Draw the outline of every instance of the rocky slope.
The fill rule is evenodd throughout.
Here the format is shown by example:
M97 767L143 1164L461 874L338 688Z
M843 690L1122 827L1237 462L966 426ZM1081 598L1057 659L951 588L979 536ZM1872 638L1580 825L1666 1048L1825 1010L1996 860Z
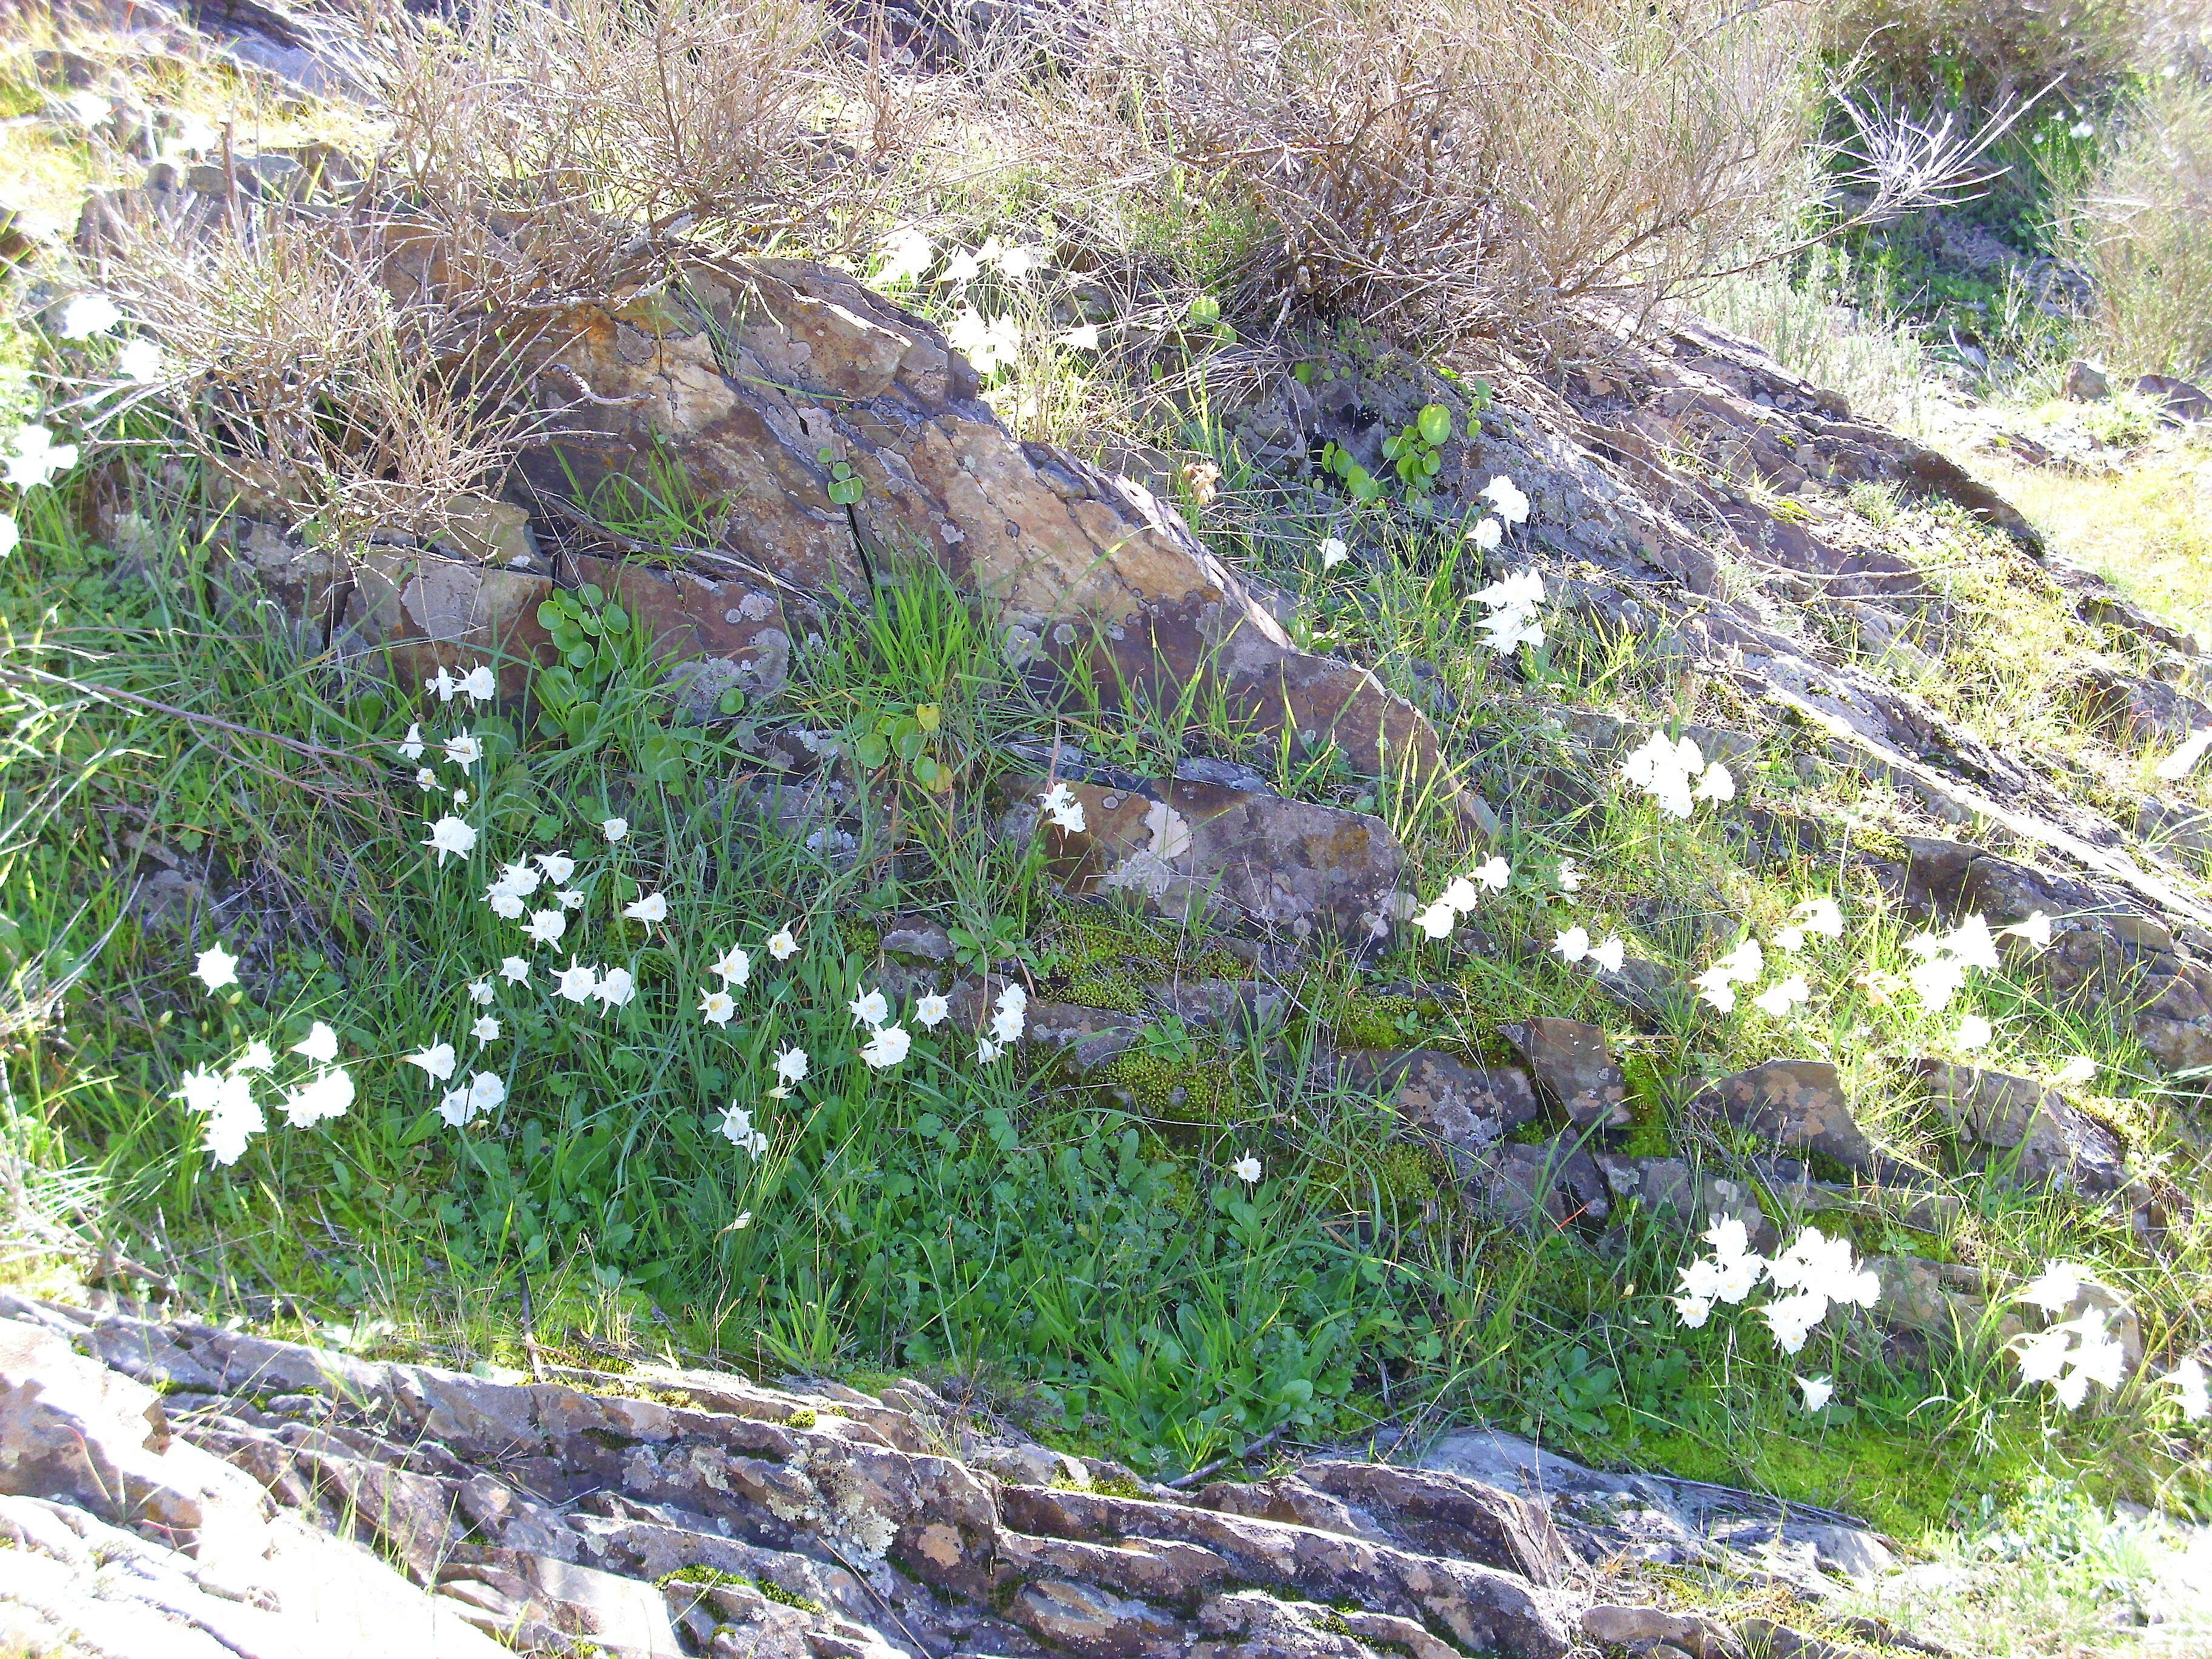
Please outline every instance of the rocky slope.
M1729 1580L1785 1582L1803 1596L1888 1565L1885 1543L1850 1517L1702 1484L1595 1473L1493 1431L1448 1433L1403 1463L1317 1458L1267 1480L1154 1486L1119 1468L994 1433L913 1381L870 1395L830 1383L770 1389L732 1375L656 1366L533 1382L356 1357L210 1327L7 1297L0 1302L0 1630L118 1659L206 1654L497 1653L832 1656L1250 1655L1549 1659L1600 1645L1708 1659L1755 1651L1843 1659L1852 1647L1754 1619L1729 1624L1620 1599L1648 1565L1701 1566ZM1877 1622L1857 1621L1863 1640L1925 1646Z

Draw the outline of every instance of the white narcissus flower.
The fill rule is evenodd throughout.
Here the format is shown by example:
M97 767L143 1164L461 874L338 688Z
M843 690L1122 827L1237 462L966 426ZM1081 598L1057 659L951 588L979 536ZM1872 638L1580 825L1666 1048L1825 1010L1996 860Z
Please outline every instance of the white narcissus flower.
M580 890L564 889L556 892L555 896L557 902L563 910L572 910L579 908L584 904L586 896Z
M1504 526L1498 518L1485 515L1468 533L1468 538L1480 550L1486 553L1495 550L1502 543Z
M519 896L527 896L536 890L542 880L539 872L526 862L517 861L503 866L491 890L511 893Z
M726 1025L736 1012L735 1001L726 990L708 990L702 988L698 1008L706 1023L720 1026Z
M1101 342L1101 328L1097 323L1087 323L1065 331L1054 337L1054 343L1068 350L1097 351Z
M480 704L491 700L496 694L497 688L495 672L489 664L478 663L458 681L458 689L470 698L472 702Z
M1510 870L1506 860L1494 855L1473 872L1473 879L1479 885L1492 892L1504 891L1510 879Z
M232 1062L228 1071L234 1073L268 1070L275 1062L275 1053L265 1041L257 1039L252 1042L240 1057Z
M1495 476L1480 493L1492 501L1498 515L1510 524L1519 524L1527 520L1529 512L1529 499L1507 476Z
M522 897L495 884L487 890L486 902L496 915L505 921L520 921L527 908Z
M1085 811L1081 802L1074 796L1069 785L1063 781L1054 782L1039 799L1039 805L1057 828L1068 834L1081 833L1085 828Z
M221 945L217 944L198 955L193 972L209 991L213 991L237 982L236 966L238 959Z
M434 1079L443 1080L450 1079L453 1073L456 1057L452 1043L441 1042L404 1057L406 1062L417 1066Z
M63 339L86 340L106 334L125 318L122 312L106 295L88 293L72 297L63 307L58 330Z
M936 255L927 235L917 228L907 226L892 230L878 246L875 282L878 286L916 283L927 273Z
M1261 1179L1262 1167L1260 1160L1248 1151L1230 1167L1230 1173L1248 1185L1255 1185Z
M1332 536L1324 538L1319 543L1317 550L1324 572L1350 559L1349 547L1341 538Z
M495 1109L506 1100L507 1092L504 1081L495 1074L487 1072L477 1072L471 1080L470 1090L472 1103L479 1111Z
M318 1122L343 1115L356 1095L352 1076L343 1067L335 1067L317 1073L308 1082L289 1091L283 1104L289 1122L294 1127L308 1127Z
M320 1065L328 1065L337 1058L338 1046L336 1033L331 1026L323 1021L318 1020L312 1023L308 1034L301 1042L293 1046L291 1051Z
M602 821L600 826L605 839L611 844L621 842L628 834L630 825L626 818L619 817L609 817Z
M419 723L410 724L404 737L397 748L401 757L410 763L419 761L424 752L425 745Z
M1587 930L1578 926L1565 930L1556 937L1552 949L1568 963L1578 963L1590 953L1591 942Z
M424 679L425 690L437 696L441 703L449 703L459 689L459 684L447 667L441 665L434 676Z
M26 424L19 428L10 445L11 453L0 482L21 489L40 487L76 465L80 452L75 444L54 444L51 430L39 424Z
M656 892L642 896L624 908L623 915L628 918L649 926L665 921L667 914L667 902L664 893Z
M979 1041L976 1054L978 1063L988 1064L998 1060L1005 1053L1005 1045L986 1037Z
M418 788L427 792L435 790L439 786L435 772L427 766L417 769L415 781Z
M2068 1060L2054 1074L2054 1081L2063 1086L2081 1086L2094 1080L2099 1069L2096 1061L2087 1056L2076 1055Z
M1609 974L1617 974L1621 971L1625 959L1625 945L1618 936L1612 936L1592 948L1591 957L1602 970Z
M568 880L576 868L576 861L563 851L533 854L534 861L548 881L557 885Z
M607 1011L628 1005L635 997L636 987L634 976L629 969L618 967L607 969L601 976L594 993Z
M804 1079L809 1073L809 1057L803 1048L794 1047L781 1052L776 1058L775 1068L779 1079L787 1084L794 1084Z
M599 983L599 974L592 966L580 964L572 957L570 965L556 975L556 994L565 1000L578 1003L588 1000L595 994Z
M787 960L797 952L799 948L793 929L787 927L775 933L769 940L766 947L772 957L780 962Z
M495 988L488 980L479 980L470 983L467 988L468 995L473 1002L481 1006L487 1006L492 1003L495 995Z
M1804 1410L1808 1413L1817 1413L1824 1410L1832 1399L1835 1390L1833 1381L1830 1376L1812 1377L1796 1377L1793 1379L1801 1391Z
M442 865L448 854L467 856L473 849L478 838L476 830L457 816L448 814L429 826L432 834L420 844L436 851L439 866Z
M437 1109L441 1119L449 1126L458 1129L466 1127L476 1115L468 1086L463 1085L447 1090L442 1095Z
M969 283L981 270L981 262L976 253L969 250L954 249L940 277L941 282L957 286Z
M722 979L726 986L743 986L748 982L750 973L750 958L745 951L733 945L716 962L711 965L710 970Z
M1801 927L1790 926L1779 929L1774 937L1775 947L1786 954L1797 954L1805 948L1806 937L1804 930Z
M860 1051L860 1057L872 1068L881 1069L897 1064L906 1057L911 1047L911 1036L901 1025L890 1024L874 1030L869 1042Z
M949 1014L949 1002L945 996L934 990L925 994L917 1000L915 1016L916 1021L927 1030L934 1030Z
M124 342L116 356L116 368L125 379L142 385L155 382L163 377L166 368L165 360L161 347L153 340L138 337Z
M1754 999L1755 1006L1772 1018L1784 1018L1796 1007L1809 1000L1810 994L1808 983L1802 975L1793 975L1778 982Z
M447 739L442 745L443 751L451 763L465 767L475 765L483 758L483 751L481 741L471 732L463 732L455 734Z
M1953 1045L1959 1052L1971 1052L1987 1046L1993 1037L1993 1028L1990 1021L1979 1015L1968 1015L1964 1018L1953 1036Z
M471 798L469 791L463 787L456 787L452 792L452 804L456 810L465 808L469 803Z
M2052 939L2052 927L2051 918L2043 911L2033 912L2023 921L1999 930L1996 937L2015 937L2038 951L2047 949Z
M1453 878L1440 896L1439 902L1449 905L1462 915L1473 913L1480 905L1480 893L1474 882L1462 874Z
M526 933L534 945L549 945L557 943L564 934L568 925L566 915L560 909L540 909L532 913L526 926Z
M879 989L862 993L848 1002L848 1010L856 1024L864 1024L872 1029L882 1026L889 1020L890 1013L887 1000Z
M510 956L503 958L500 971L502 976L511 982L520 983L527 981L531 971L527 960L518 956Z
M1833 898L1820 897L1801 903L1792 913L1804 932L1833 939L1841 938L1844 931L1845 922L1841 908Z
M2018 1291L2018 1298L2049 1313L2058 1313L2069 1308L2075 1302L2087 1277L2080 1264L2064 1261L2048 1263L2043 1272Z
M0 559L4 559L20 545L21 538L20 528L15 517L10 514L0 512Z
M2207 1376L2203 1366L2196 1357L2192 1356L2185 1359L2172 1370L2159 1380L2162 1384L2174 1389L2176 1401L2185 1420L2191 1422L2203 1421L2212 1417L2212 1389L2208 1389Z
M1457 922L1459 912L1449 902L1441 899L1420 912L1413 919L1415 923L1431 940L1441 940L1449 936Z
M1715 761L1707 766L1692 791L1692 799L1723 803L1734 799L1737 792L1734 776L1722 762Z
M501 1034L501 1022L495 1017L488 1014L479 1017L471 1026L471 1036L482 1045L500 1040Z
M1571 896L1577 893L1583 879L1583 872L1574 858L1564 856L1559 860L1557 884L1562 893Z
M767 1149L769 1142L764 1131L755 1125L749 1110L733 1101L724 1111L717 1130L738 1149L757 1159Z

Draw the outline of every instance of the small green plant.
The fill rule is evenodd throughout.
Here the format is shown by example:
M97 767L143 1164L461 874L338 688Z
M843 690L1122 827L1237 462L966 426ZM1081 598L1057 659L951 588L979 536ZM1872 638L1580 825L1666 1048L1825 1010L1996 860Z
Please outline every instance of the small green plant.
M828 496L834 504L848 507L856 505L866 496L866 480L856 473L850 463L837 458L833 449L824 446L817 451L817 460L829 470L830 476L827 489Z
M953 786L955 769L928 750L943 732L941 709L935 704L918 704L909 712L882 714L854 734L852 741L854 761L870 772L882 772L895 759L906 763L915 782L934 793L947 791Z
M1562 1425L1589 1437L1604 1437L1608 1432L1607 1410L1620 1405L1620 1376L1613 1367L1595 1362L1588 1349L1578 1345L1562 1353L1547 1355L1540 1369L1527 1379L1524 1407L1520 1425L1522 1433L1534 1438L1546 1424Z

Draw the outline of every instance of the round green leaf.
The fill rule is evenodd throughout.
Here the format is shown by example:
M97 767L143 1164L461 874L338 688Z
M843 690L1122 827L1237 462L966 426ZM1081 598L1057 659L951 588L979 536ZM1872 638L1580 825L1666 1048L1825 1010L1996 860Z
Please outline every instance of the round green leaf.
M1453 424L1449 411L1441 404L1431 404L1422 409L1417 420L1420 436L1431 446L1440 446L1448 441L1452 434Z

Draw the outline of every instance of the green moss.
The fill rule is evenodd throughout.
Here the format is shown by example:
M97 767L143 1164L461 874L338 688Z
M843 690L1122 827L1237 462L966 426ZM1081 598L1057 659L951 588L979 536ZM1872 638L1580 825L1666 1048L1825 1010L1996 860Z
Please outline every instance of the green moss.
M1432 1205L1441 1210L1457 1206L1459 1184L1449 1156L1430 1141L1393 1138L1373 1150L1364 1162L1364 1171L1370 1175L1389 1212L1394 1208L1401 1217L1419 1217Z
M1334 1028L1338 1045L1344 1048L1389 1049L1416 1045L1422 1024L1419 1003L1411 997L1376 995L1354 991L1346 997L1334 1017Z
M744 1585L751 1582L743 1576L703 1564L694 1563L672 1570L655 1581L656 1588L665 1589L679 1584L706 1587Z
M1123 1052L1097 1073L1099 1083L1126 1096L1133 1108L1145 1116L1188 1123L1214 1123L1237 1115L1245 1091L1235 1075L1233 1065L1225 1060L1202 1061L1190 1055L1170 1057L1139 1046Z
M1146 988L1173 980L1241 979L1249 975L1249 966L1220 945L1194 949L1176 933L1132 918L1088 909L1068 912L1047 933L1038 962L1041 987L1054 999L1079 1006L1135 1014L1146 1009Z
M818 1615L828 1612L823 1604L813 1599L787 1589L765 1577L758 1577L752 1581L755 1587L770 1601L807 1613Z
M798 1429L810 1429L817 1426L818 1420L817 1413L812 1408L802 1407L792 1412L784 1421L787 1426Z

